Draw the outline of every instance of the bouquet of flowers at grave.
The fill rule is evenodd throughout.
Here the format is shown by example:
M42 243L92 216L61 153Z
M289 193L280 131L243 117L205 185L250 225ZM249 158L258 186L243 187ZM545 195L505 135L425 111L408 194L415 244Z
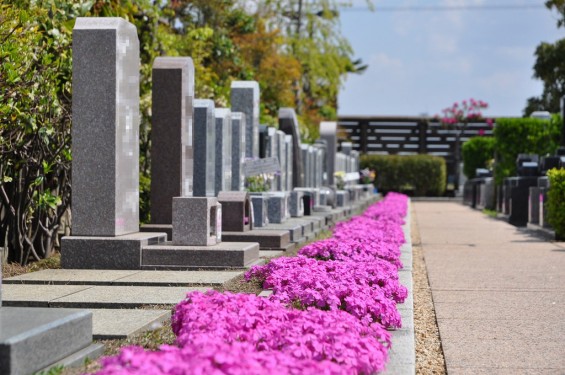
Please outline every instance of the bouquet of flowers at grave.
M272 182L276 174L274 173L262 173L258 175L246 177L245 182L246 190L250 192L266 192L271 190Z
M366 168L360 171L360 178L362 183L365 184L372 184L375 180L376 176L376 172L374 170L370 170L367 168Z
M336 188L339 190L343 190L345 186L345 172L341 171L339 171L334 173L335 181Z

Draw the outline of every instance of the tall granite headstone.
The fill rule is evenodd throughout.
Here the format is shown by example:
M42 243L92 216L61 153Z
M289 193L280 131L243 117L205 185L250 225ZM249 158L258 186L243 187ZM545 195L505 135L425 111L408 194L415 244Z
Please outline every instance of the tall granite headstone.
M232 112L231 116L232 136L232 183L231 190L236 191L244 191L245 177L243 173L243 166L246 156L246 150L245 143L246 139L245 126L245 114L240 112Z
M328 184L332 187L335 183L334 174L336 170L335 168L335 164L337 148L337 122L320 122L320 138L326 141L327 147L326 160L327 166L327 170Z
M281 131L277 131L275 137L277 145L276 149L277 153L277 157L279 161L280 167L280 174L279 176L277 190L282 191L286 191L286 181L287 177L286 170L286 147L285 140L286 134Z
M138 145L140 116L139 107L139 44L135 26L120 18L77 18L73 32L73 74L72 78L73 92L72 109L73 113L72 144L73 161L72 166L73 197L72 210L73 219L72 232L73 236L114 236L137 232L139 228L139 149Z
M61 238L61 264L63 268L102 269L140 269L142 247L150 243L159 243L166 239L166 233L139 233L139 104L139 45L135 26L120 18L78 18L73 29L73 112L72 145L73 161L72 166L73 180L72 205L73 223L71 235Z
M215 183L215 195L217 196L220 191L227 191L231 190L232 184L232 132L231 113L230 109L224 108L218 108L215 110L216 132L216 154Z
M215 106L213 100L203 99L196 99L194 102L194 185L193 196L198 197L215 197L216 140L216 131Z
M301 148L299 125L294 108L280 108L278 113L279 123L279 129L287 134L292 135L292 152L293 158L292 167L293 171L292 180L292 187L300 187L304 186L304 173Z
M231 110L234 112L241 112L245 114L246 128L246 156L250 158L259 157L259 103L260 93L258 81L234 81L231 85Z
M156 57L153 66L151 157L151 223L156 224L172 224L172 197L187 196L192 195L193 187L194 164L193 145L193 111L194 89L194 66L191 57Z

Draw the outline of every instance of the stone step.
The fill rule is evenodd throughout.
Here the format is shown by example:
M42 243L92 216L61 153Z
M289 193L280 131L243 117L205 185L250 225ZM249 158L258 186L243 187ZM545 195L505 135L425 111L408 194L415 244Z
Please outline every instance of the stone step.
M1 307L0 312L0 361L0 374L27 374L36 372L64 358L90 346L92 342L92 314L85 310L37 308L7 307ZM91 357L95 357L95 354L91 353Z
M287 230L255 229L247 232L222 232L222 239L226 241L241 242L254 242L259 243L260 250L269 249L284 249L290 242L290 232Z
M155 269L165 268L172 269L215 269L245 268L257 262L259 258L259 245L254 241L233 241L229 239L225 239L225 241L215 245L207 246L174 246L170 241L163 244L144 246L142 250L141 266L144 269L150 268Z
M175 305L185 297L187 292L195 290L204 291L209 290L209 287L174 287L152 286L102 286L80 285L53 285L21 284L5 284L3 288L2 301L5 306L57 307L78 308L136 308L146 305Z
M299 224L289 221L284 223L278 224L269 224L268 226L254 229L258 231L261 230L274 230L289 231L290 235L290 241L294 242L303 236L303 226Z
M5 279L3 284L40 284L63 285L97 285L134 286L221 286L240 275L244 271L153 271L121 270L84 270L62 269L48 269L40 271L29 273Z
M159 309L89 309L93 315L93 326L92 333L94 339L123 339L130 338L143 332L153 330L162 327L164 322L171 318L171 310Z

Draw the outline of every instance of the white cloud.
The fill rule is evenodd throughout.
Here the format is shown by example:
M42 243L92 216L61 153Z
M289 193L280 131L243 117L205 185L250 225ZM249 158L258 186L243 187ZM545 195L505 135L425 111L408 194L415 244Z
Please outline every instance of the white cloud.
M395 58L383 52L378 53L370 55L369 64L371 68L383 69L402 70L404 67L403 61L401 59Z

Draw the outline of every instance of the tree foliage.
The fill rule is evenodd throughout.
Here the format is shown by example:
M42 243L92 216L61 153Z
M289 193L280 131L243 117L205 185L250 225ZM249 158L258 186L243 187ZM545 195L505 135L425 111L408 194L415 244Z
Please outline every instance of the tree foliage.
M541 95L537 97L532 97L528 99L524 112L524 116L528 116L535 111L548 111L552 113L558 113L560 110L560 103L561 99L565 94L565 38L552 43L542 42L537 47L535 53L536 61L533 67L534 73L532 77L543 81L543 91ZM557 26L561 27L565 26L565 0L550 0L545 2L546 8L558 12Z

